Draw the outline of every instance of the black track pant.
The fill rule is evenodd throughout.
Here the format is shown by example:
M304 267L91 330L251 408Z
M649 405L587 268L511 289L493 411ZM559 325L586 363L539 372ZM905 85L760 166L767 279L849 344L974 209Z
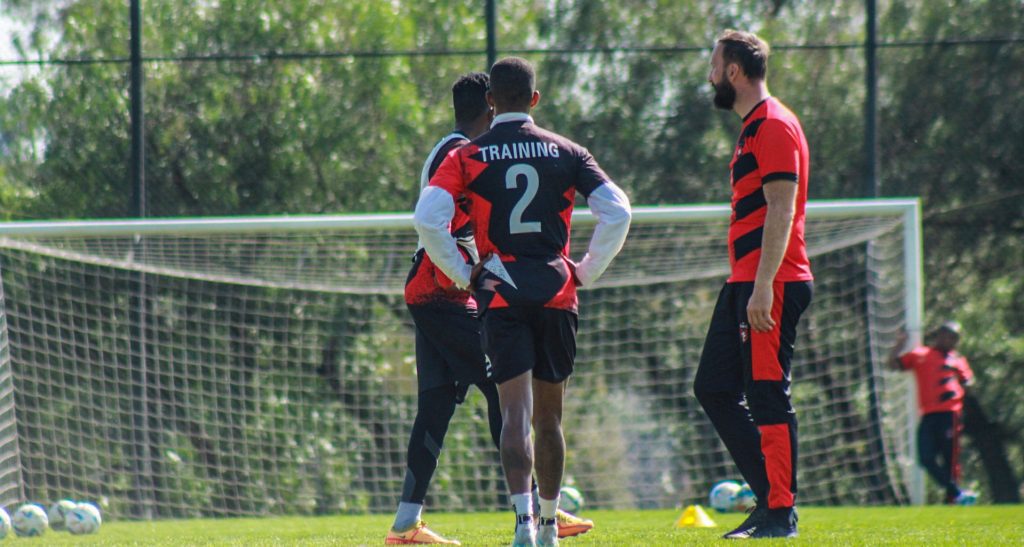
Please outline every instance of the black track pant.
M446 433L458 401L461 401L459 389L455 384L445 385L419 393L417 414L414 422L407 453L407 466L401 501L423 504L429 484L436 469ZM499 446L502 421L496 385L492 382L487 381L476 384L487 400L488 417L490 433L495 447Z
M958 436L959 430L959 413L950 411L929 413L922 416L917 435L918 453L920 463L934 480L945 489L948 502L954 499L961 493L957 484L959 472L958 454L959 450Z
M761 503L772 509L794 506L797 489L797 420L790 402L790 367L798 319L810 303L813 290L811 282L775 283L772 316L777 324L772 332L755 332L749 328L746 309L754 283L727 283L720 293L711 321L694 383L694 392L739 469Z

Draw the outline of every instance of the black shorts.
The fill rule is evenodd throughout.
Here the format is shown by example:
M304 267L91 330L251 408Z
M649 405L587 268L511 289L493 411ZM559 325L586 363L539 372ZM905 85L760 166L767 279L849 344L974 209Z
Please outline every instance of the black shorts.
M493 369L493 379L498 385L528 371L532 371L533 378L553 383L563 382L572 374L576 350L576 336L578 319L575 313L565 310L535 306L515 306L511 307L488 309L482 317L482 337L484 350L490 359Z
M463 397L469 385L485 382L490 377L490 366L481 347L480 322L476 316L466 310L455 307L408 306L415 325L415 346L418 388L421 392L455 383Z

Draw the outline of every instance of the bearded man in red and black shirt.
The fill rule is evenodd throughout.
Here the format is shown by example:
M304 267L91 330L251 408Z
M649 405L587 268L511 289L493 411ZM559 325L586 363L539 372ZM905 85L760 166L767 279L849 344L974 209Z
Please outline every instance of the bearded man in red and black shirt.
M715 91L714 106L736 112L744 122L731 160L732 214L727 238L731 273L720 294L710 324L694 384L693 391L758 500L755 509L742 525L724 536L731 539L796 536L798 530L795 503L797 488L797 420L790 399L790 368L798 320L811 301L813 279L806 251L804 230L809 170L808 146L797 116L769 93L765 79L769 46L751 32L727 31L720 36L713 51L709 80Z

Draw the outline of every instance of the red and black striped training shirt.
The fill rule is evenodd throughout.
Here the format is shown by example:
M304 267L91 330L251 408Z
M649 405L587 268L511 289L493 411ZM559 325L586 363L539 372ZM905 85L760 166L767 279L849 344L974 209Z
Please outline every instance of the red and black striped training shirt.
M777 99L769 97L758 104L743 120L743 125L730 166L732 189L732 213L728 235L729 258L732 272L728 282L754 282L761 253L763 230L767 209L763 187L765 183L782 180L798 184L795 211L788 245L782 262L775 277L775 282L808 281L813 279L807 254L804 236L809 167L808 145L797 117Z

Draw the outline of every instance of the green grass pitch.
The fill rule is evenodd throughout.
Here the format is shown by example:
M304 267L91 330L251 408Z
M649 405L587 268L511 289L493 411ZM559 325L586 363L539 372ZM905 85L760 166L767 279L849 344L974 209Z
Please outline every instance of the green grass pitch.
M923 546L946 545L1024 545L1024 506L1018 506L826 508L810 507L801 508L800 537L785 543L796 545L906 545ZM167 546L200 545L265 546L280 545L335 546L381 545L391 520L391 515L296 518L267 518L105 523L97 535L76 536L50 531L40 538L5 538L3 545L154 545ZM596 528L588 534L561 541L564 547L595 545L638 546L724 544L719 536L742 520L744 515L709 513L719 526L709 529L678 529L673 526L681 510L651 510L647 511L590 511L583 514L595 520ZM512 513L427 514L429 525L442 534L462 541L463 545L507 545L511 542Z

